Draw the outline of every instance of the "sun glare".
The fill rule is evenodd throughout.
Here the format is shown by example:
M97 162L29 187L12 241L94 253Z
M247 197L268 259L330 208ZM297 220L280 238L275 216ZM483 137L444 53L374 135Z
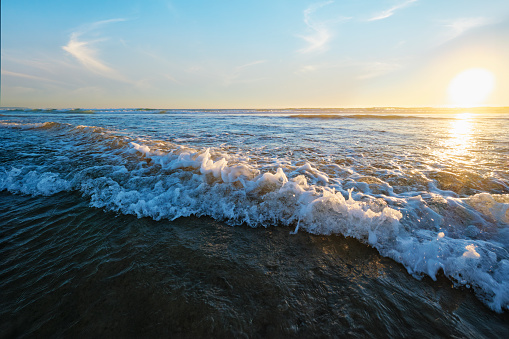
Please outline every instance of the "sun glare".
M493 91L495 80L493 73L488 70L480 68L471 68L463 71L454 77L451 81L448 88L450 102L455 106L460 107L470 107L482 105L487 98L491 93Z

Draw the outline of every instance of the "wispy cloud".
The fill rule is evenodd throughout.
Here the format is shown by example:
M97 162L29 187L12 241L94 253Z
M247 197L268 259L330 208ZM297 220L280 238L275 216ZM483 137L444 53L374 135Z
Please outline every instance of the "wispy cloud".
M238 66L235 68L239 71L246 68L260 64L267 62L267 60L259 60L252 62L239 66Z
M357 61L347 59L331 63L327 63L304 65L294 73L301 76L313 75L317 72L325 73L324 72L330 72L331 69L335 69L340 70L341 73L346 72L353 78L351 79L363 80L375 78L388 74L401 68L403 66L397 62L389 61Z
M375 21L385 19L390 17L397 11L401 9L406 7L415 2L417 2L417 0L408 0L406 1L401 3L383 11L379 13L368 19L368 21Z
M47 78L32 75L23 73L13 72L2 69L1 74L5 76L9 76L27 79L39 81L54 83L58 83L62 84L62 82L55 80Z
M359 80L363 80L375 78L388 74L392 72L401 68L401 65L397 63L387 62L373 61L375 62L366 62L360 65L362 73L358 77Z
M492 21L486 18L482 17L476 18L463 18L455 19L443 25L449 29L446 36L446 40L450 40L455 38L461 35L467 31L475 28L487 25L493 23Z
M303 65L298 69L294 72L294 73L298 75L302 75L311 74L322 69L331 68L335 68L339 66L337 64L323 63L321 64L313 64Z
M101 27L111 23L122 22L127 21L127 19L123 18L114 18L112 19L104 20L95 22L82 26L81 33L85 33L101 28Z
M163 74L163 78L164 78L172 82L177 84L181 84L181 82L171 75L169 74Z
M95 45L99 42L104 41L108 39L85 40L82 36L92 31L96 30L105 25L116 22L125 21L125 19L111 19L109 20L99 21L84 26L79 30L71 34L67 45L63 46L62 48L76 59L89 70L105 77L126 82L128 80L118 72L101 61L98 56L99 52Z
M87 68L92 71L101 74L112 74L116 72L113 69L107 66L101 61L96 57L97 51L90 46L95 42L93 41L79 41L79 34L73 33L67 45L62 47L66 51L69 53L79 61Z
M329 26L334 23L350 19L351 18L341 17L331 21L317 21L313 19L313 14L318 10L333 3L333 1L328 1L311 5L303 11L305 25L307 26L311 33L307 35L298 35L309 44L306 47L298 51L302 53L321 52L328 49L328 44L332 37L332 33Z
M258 60L252 62L235 67L232 72L224 77L224 86L228 86L235 83L249 83L257 81L263 79L259 77L246 77L247 70L253 67L267 62L267 60Z

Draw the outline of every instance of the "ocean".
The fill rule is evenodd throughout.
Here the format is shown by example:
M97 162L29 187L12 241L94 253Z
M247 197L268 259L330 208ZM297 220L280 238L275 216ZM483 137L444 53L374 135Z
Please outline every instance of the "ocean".
M453 337L504 338L509 332L509 108L398 108L231 110L93 109L54 110L9 108L0 110L0 337L324 337Z

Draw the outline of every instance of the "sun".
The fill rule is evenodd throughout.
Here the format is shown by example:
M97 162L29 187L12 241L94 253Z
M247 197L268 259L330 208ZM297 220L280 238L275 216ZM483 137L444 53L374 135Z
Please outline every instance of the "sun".
M451 81L448 88L449 98L451 104L457 107L470 107L482 105L493 90L495 82L495 78L492 72L486 69L480 68L472 68L463 71L456 75Z

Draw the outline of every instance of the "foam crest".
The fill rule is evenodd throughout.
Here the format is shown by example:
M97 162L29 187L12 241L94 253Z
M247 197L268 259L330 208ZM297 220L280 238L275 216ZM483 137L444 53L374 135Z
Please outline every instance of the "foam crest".
M498 223L502 223L509 224L509 195L505 195L497 194L493 195L488 193L480 193L465 199L466 202L475 209L484 215Z
M35 196L41 195L44 196L49 196L64 191L71 190L72 186L70 182L64 179L62 179L58 173L46 172L40 172L37 170L32 170L25 168L12 168L8 170L0 167L0 190L6 190L12 193L16 193L27 194Z

